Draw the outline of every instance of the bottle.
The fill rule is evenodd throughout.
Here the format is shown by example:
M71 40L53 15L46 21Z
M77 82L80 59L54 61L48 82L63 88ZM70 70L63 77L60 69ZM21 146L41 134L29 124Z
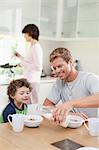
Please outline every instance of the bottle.
M81 65L80 60L76 59L74 63L75 64L75 68L78 72L79 71L83 70Z

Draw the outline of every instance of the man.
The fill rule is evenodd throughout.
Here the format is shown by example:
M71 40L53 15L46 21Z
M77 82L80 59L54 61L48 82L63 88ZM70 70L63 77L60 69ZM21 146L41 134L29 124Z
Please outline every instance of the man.
M56 106L56 108L54 110L53 115L54 119L58 122L62 121L69 111L77 113L84 114L88 116L97 116L97 110L98 109L94 108L99 106L99 78L96 74L81 71L77 71L74 66L73 59L71 54L69 50L64 48L57 48L50 54L50 58L51 68L52 68L54 73L58 78L53 86L51 91L48 97L45 99L44 104L45 105L55 105L59 103L60 101L61 100L63 104Z

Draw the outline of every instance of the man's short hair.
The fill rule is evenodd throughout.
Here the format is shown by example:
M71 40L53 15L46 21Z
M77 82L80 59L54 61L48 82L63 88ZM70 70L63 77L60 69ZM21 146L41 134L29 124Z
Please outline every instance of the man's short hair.
M72 60L72 56L70 51L66 48L58 47L60 48L56 48L55 51L54 49L50 55L50 62L53 62L56 58L61 57L62 58L68 63L69 60Z

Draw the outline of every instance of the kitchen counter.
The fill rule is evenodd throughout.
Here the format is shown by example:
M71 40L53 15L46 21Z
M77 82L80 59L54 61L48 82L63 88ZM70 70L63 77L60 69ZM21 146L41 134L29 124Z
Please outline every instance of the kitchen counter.
M35 128L31 128L25 127L23 131L24 132L18 133L13 132L11 127L8 123L2 124L0 126L0 148L4 150L28 150L26 149L33 150L58 150L60 149L54 146L50 144L52 144L52 143L66 139L69 139L80 144L84 146L88 146L97 147L99 148L99 139L98 137L94 137L90 136L86 128L83 126L77 129L64 128L56 124L52 121L48 121L47 119L44 119L40 126L41 127Z
M41 83L46 83L55 82L56 80L56 78L49 76L45 76L47 77L41 77L40 82ZM4 77L2 76L4 75L0 76L0 85L8 85L10 81ZM22 75L16 75L15 78L16 79L22 78L24 76Z
M45 82L43 83L50 82L55 82L56 80L56 78L49 76L45 76L47 77L41 77L40 82L40 83Z

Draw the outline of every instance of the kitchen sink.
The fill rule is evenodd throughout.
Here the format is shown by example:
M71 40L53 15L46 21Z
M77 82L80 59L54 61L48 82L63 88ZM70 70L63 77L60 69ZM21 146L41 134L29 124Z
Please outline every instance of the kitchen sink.
M73 141L68 139L64 139L64 140L53 143L51 145L55 146L62 150L75 150L81 147L83 147L83 145L81 145Z

